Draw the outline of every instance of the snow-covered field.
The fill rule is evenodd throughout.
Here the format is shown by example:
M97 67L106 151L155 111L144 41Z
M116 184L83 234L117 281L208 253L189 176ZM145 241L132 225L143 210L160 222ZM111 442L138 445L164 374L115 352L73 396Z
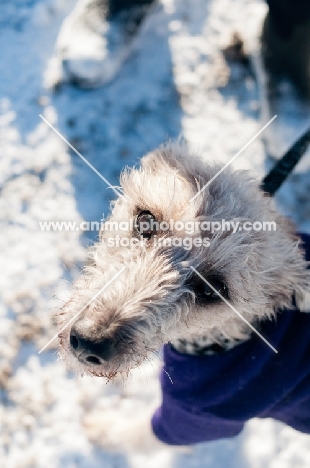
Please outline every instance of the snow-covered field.
M112 184L116 184L121 167L136 163L143 154L169 138L174 138L181 134L207 158L228 161L259 129L259 105L256 85L251 69L240 64L227 65L221 52L229 43L233 32L238 31L248 44L255 35L267 6L258 0L165 0L149 19L141 32L131 56L115 80L104 88L88 91L65 86L53 93L43 87L44 78L62 20L75 4L73 0L2 0L0 7L0 129L1 229L0 382L0 465L7 468L138 468L142 467L159 468L221 468L305 468L310 466L310 438L271 420L252 420L238 438L199 445L179 454L166 447L154 453L111 453L90 443L82 420L90 410L108 411L112 408L131 418L140 410L154 404L160 397L157 375L160 364L158 360L135 371L125 387L120 381L106 385L102 379L77 377L67 372L63 363L57 361L55 340L42 355L37 352L56 332L51 316L70 292L70 282L77 276L86 256L85 247L95 240L96 233L39 231L39 220L99 220L107 211L114 192L38 117L41 112ZM282 189L281 203L303 228L309 227L310 202L304 197L306 177L302 175ZM235 160L234 167L250 169L260 178L264 173L264 155L262 143L258 138Z

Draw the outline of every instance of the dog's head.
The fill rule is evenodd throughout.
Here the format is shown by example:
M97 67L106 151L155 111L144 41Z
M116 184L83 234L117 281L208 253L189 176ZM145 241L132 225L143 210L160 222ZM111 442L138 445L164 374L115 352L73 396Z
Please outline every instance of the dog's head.
M143 158L140 167L125 171L120 178L124 195L113 203L112 211L102 232L100 242L92 249L90 265L76 284L71 298L58 316L61 351L69 366L80 372L111 378L118 373L125 372L140 364L150 352L156 350L164 343L181 338L186 339L220 329L227 337L240 338L247 326L226 303L228 302L251 323L274 314L276 308L289 307L294 293L299 297L309 286L309 276L291 223L276 212L273 201L259 189L259 182L250 177L246 171L232 171L229 167L220 172L221 166L206 163L190 152L186 145L172 144L162 147Z

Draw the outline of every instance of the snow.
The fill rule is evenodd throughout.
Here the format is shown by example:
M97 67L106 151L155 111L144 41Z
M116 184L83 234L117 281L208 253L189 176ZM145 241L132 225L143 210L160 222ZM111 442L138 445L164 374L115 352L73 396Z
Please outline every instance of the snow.
M117 78L107 86L94 90L80 90L66 85L54 93L44 87L45 74L53 54L54 45L62 22L75 3L71 0L4 0L1 5L0 22L1 77L0 84L0 135L1 147L0 176L2 195L0 200L1 228L0 248L2 257L1 276L0 334L1 352L0 373L1 419L0 461L7 468L87 468L193 467L270 468L304 468L310 465L310 438L272 420L251 420L242 434L234 439L198 445L178 453L167 446L150 455L136 452L113 453L91 444L83 425L83 418L90 409L115 407L121 413L135 414L136 409L147 408L160 398L158 375L160 363L158 358L133 372L128 383L117 382L106 385L101 379L77 377L67 372L63 363L57 361L55 340L42 355L37 352L57 332L51 316L69 294L71 281L77 277L86 257L86 247L96 239L96 233L82 234L78 231L40 232L38 221L46 220L100 220L114 194L102 181L39 117L40 112L115 186L122 167L135 164L143 154L166 140L181 134L208 159L227 161L259 130L259 107L256 82L249 70L240 65L227 66L220 50L228 44L233 32L239 31L247 42L256 35L267 6L258 0L164 0L144 26L126 63ZM280 206L304 228L310 227L309 203L304 197L308 174L302 174L281 189ZM263 145L258 138L234 162L233 167L249 169L260 179L265 172Z

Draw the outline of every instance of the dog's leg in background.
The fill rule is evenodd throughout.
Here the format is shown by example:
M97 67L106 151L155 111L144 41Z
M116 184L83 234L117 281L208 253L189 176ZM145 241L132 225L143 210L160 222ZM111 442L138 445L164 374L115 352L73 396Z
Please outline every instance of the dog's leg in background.
M267 127L263 137L265 144L267 155L273 163L283 155L292 145L310 126L310 77L309 68L310 62L309 58L310 44L310 3L302 0L284 0L280 2L276 0L268 0L269 10L264 22L260 42L257 46L259 59L255 62L258 81L260 88L260 96L263 122L269 121L270 116L278 115L271 129ZM304 158L298 166L298 171L309 170L308 158Z
M133 39L137 32L139 27L155 0L79 0L74 9L64 21L57 40L55 55L51 61L45 77L46 86L53 87L66 82L87 88L93 88L111 81L118 72L130 52Z

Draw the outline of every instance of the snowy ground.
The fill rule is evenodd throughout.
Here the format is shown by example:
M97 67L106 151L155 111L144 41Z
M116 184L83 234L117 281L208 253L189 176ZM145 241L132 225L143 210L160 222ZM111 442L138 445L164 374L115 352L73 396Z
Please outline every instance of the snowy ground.
M71 281L77 276L85 258L85 248L96 237L78 232L41 232L37 223L42 220L98 220L106 213L113 194L96 174L89 169L39 117L40 112L113 184L117 183L119 172L124 165L133 165L145 153L170 137L175 138L181 133L208 158L228 161L259 129L259 107L256 84L250 69L239 64L228 66L220 50L228 44L233 32L239 31L246 41L255 35L266 8L259 0L163 0L161 8L153 14L143 29L129 60L113 83L98 90L83 91L66 85L54 94L43 88L43 79L62 20L74 5L74 1L56 0L2 0L0 10L0 46L1 56L0 91L1 191L0 208L2 269L1 274L0 336L1 350L0 373L1 420L0 465L9 468L83 468L154 468L219 468L225 466L232 468L305 468L310 466L310 438L271 420L252 420L238 438L199 445L184 453L175 453L168 447L152 455L133 453L110 453L89 443L82 418L89 409L114 407L133 418L137 408L146 408L160 398L157 377L159 362L146 365L139 371L135 371L125 388L119 383L105 385L101 379L77 377L67 373L62 362L57 362L55 341L42 355L37 352L56 332L51 316L62 300L51 299L68 295ZM305 177L301 176L282 191L282 206L286 200L286 209L302 227L309 227L310 205L304 195ZM260 140L256 140L234 163L234 167L251 169L259 178L264 174L264 152Z

